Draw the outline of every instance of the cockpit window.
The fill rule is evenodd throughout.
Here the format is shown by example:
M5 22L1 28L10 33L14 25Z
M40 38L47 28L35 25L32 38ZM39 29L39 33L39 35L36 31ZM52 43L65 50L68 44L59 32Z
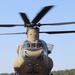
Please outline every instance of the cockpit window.
M23 48L30 48L30 43L24 43Z
M43 47L42 43L38 42L40 43L37 43L37 47L42 48Z
M31 43L31 48L37 47L36 46L36 44L35 43Z
M43 48L43 46L41 42L35 43L33 43L25 42L23 46L23 48L27 49L30 48Z

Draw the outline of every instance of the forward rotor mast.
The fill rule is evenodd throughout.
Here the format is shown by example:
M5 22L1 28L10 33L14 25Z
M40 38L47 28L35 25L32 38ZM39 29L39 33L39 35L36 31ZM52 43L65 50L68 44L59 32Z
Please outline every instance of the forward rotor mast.
M31 42L35 42L33 43L38 42L39 38L39 28L37 27L28 27L27 30L27 39Z

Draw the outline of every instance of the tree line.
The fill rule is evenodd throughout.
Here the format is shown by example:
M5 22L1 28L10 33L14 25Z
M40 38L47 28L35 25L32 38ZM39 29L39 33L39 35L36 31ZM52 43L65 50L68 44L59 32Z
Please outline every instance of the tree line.
M69 70L64 70L52 71L52 74L55 75L75 75L75 69L71 69ZM14 75L14 73L9 73L11 74L7 73L1 73L0 75Z
M68 69L64 70L55 71L51 72L54 74L52 75L75 75L75 69L66 70Z

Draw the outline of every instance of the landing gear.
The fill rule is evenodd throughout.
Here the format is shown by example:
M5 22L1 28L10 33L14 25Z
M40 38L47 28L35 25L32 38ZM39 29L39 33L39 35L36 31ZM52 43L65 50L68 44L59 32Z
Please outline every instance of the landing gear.
M54 75L52 73L49 75Z
M16 71L14 75L19 75L18 71L17 73Z
M49 75L54 75L52 73L48 73L50 74L46 74Z

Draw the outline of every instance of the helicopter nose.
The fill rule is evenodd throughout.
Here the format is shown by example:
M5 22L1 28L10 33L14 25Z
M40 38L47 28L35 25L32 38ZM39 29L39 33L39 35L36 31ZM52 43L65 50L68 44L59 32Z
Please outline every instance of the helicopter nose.
M31 50L27 49L29 50L25 50L25 55L29 56L30 57L37 57L41 55L43 50L41 49L29 49Z

